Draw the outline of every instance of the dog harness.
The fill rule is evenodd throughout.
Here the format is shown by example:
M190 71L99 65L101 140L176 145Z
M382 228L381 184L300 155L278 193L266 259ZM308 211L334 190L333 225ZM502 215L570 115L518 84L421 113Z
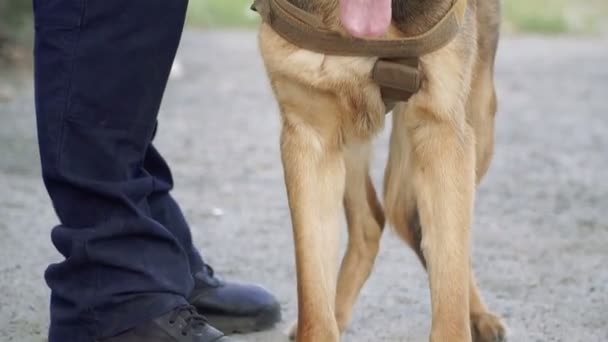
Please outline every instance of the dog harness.
M342 35L337 32L327 29L319 17L294 5L288 0L254 0L251 9L259 13L264 21L278 34L287 41L301 48L329 55L372 57L379 57L372 71L372 79L379 85L382 97L389 111L398 102L407 102L421 87L421 72L419 66L419 60L421 56L438 50L446 45L455 38L463 24L467 2L466 0L454 0L451 8L445 16L429 30L422 34L410 37L391 39L364 39Z

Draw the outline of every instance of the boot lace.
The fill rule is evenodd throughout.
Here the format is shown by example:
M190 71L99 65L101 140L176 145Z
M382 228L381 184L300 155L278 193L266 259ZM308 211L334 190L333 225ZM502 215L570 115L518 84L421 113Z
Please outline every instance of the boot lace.
M186 324L182 327L181 334L186 337L190 332L194 330L201 329L206 326L208 322L206 318L198 313L194 306L188 305L185 305L178 307L173 311L169 317L169 324L174 325L179 318L183 319Z

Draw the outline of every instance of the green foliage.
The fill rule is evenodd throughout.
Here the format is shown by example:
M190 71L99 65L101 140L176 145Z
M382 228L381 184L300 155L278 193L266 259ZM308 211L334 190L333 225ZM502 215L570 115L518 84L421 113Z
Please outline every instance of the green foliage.
M520 32L551 33L583 33L604 31L608 30L608 0L502 0L504 22L508 30ZM187 22L191 25L205 27L253 27L260 21L257 14L249 9L254 0L190 0ZM28 38L31 33L31 6L32 0L0 0L0 40L17 40Z
M608 21L608 3L603 0L585 0L581 1L575 0L503 0L504 17L506 23L510 29L521 32L552 33L592 33L599 32L607 28L601 26Z
M30 36L32 19L32 0L0 0L0 39L8 40L12 41L25 39Z
M561 33L593 33L608 29L608 0L502 0L503 6L503 20L508 30L519 32L526 32L550 34ZM251 27L259 21L257 15L248 8L254 0L190 0L188 23L192 25L207 27Z
M254 0L190 0L188 11L188 23L192 25L206 27L251 27L258 23L259 19L257 14L249 9Z
M568 25L562 13L566 1L562 0L553 0L553 4L548 4L543 0L537 0L533 1L525 0L508 0L503 2L504 15L512 29L519 31L526 31L546 33L559 33L568 31Z

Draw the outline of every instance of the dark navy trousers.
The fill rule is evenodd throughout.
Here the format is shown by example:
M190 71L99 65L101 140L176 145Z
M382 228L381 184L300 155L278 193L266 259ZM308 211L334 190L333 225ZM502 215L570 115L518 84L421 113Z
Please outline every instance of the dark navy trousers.
M60 223L51 232L52 242L65 259L48 267L45 278L51 293L49 342L89 342L118 333L184 304L193 287L193 273L204 269L203 260L193 245L189 228L180 209L169 193L173 185L170 169L151 142L155 131L160 104L183 29L188 0L34 0L35 28L35 91L38 137L43 179Z

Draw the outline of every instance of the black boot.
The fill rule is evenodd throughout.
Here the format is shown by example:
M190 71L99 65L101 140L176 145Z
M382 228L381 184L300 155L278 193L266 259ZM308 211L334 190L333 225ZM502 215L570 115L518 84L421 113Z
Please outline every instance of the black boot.
M128 331L117 336L97 341L100 342L235 342L210 325L204 317L198 314L195 308L191 306L181 306L157 318L142 324Z
M239 284L226 282L218 278L211 267L206 265L205 270L195 274L195 288L189 299L190 303L195 306L200 313L206 316L211 324L226 334L239 333L245 333L269 329L281 320L281 306L274 296L265 289L257 285L249 284Z

